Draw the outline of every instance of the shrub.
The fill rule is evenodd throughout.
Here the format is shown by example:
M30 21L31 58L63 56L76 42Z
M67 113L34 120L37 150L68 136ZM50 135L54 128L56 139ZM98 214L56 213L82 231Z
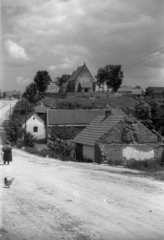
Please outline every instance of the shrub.
M50 135L51 140L57 139L58 138L64 140L69 140L74 138L79 132L79 130L78 130L74 127L69 127L63 126L65 127L60 127L57 125L56 125L52 127Z
M36 141L36 137L35 137L29 132L28 131L25 135L25 141L24 139L25 146L30 147L34 147Z
M43 157L55 158L59 158L58 157L55 152L49 149L45 148L39 151L39 155Z
M25 147L25 149L24 150L29 153L32 154L39 154L39 150L36 149L32 147Z
M16 145L18 148L22 148L24 145L24 140L22 139L18 139L16 143Z
M22 137L23 131L19 124L19 121L16 121L12 119L7 120L9 121L4 121L3 125L4 131L5 129L6 136L10 142L16 143L18 139L18 138Z
M156 171L161 169L161 164L158 162L154 160L155 161L147 161L149 160L144 161L140 161L130 160L132 161L127 161L125 164L125 166L132 169L136 169L146 171Z
M73 146L67 144L67 142L60 139L56 139L55 141L48 141L47 146L49 148L55 153L55 157L56 156L60 159L65 161L68 160L74 160L74 150Z

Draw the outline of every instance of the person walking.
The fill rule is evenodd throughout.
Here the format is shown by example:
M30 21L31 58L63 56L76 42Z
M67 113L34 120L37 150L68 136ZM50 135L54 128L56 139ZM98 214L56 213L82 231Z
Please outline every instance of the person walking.
M5 145L2 149L3 153L4 152L3 157L4 165L7 161L9 165L10 161L12 161L12 148L8 140L7 140Z

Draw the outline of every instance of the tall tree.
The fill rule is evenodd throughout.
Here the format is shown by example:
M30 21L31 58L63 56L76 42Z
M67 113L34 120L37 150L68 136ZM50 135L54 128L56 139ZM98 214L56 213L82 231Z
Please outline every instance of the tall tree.
M69 74L65 74L60 77L57 77L56 80L57 80L56 83L60 88L65 82L67 82L70 77L70 75Z
M141 99L140 101L136 103L135 110L135 117L137 117L144 125L150 129L154 129L154 128L152 120L151 106L148 103Z
M121 70L121 65L107 65L103 68L100 68L98 71L96 76L95 76L97 79L97 85L100 86L104 85L106 82L106 84L108 88L112 88L115 92L119 88L122 83L123 77L123 72Z
M36 84L35 83L31 83L31 84L28 85L30 86L27 86L25 91L22 96L27 99L30 103L33 103L37 101L37 93Z
M48 72L46 71L38 71L34 79L34 83L36 84L36 88L39 93L44 93L51 81L52 81L50 77Z

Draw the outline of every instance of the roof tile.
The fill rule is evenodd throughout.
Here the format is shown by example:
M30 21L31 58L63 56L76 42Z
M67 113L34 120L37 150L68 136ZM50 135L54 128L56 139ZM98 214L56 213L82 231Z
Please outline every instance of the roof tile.
M111 129L126 116L121 109L112 109L112 115L105 119L105 115L98 116L92 123L76 136L73 140L73 142L82 144L89 145L93 146L103 135L105 133Z
M50 126L58 124L59 125L87 125L91 123L96 117L103 114L104 116L105 112L105 109L100 109L102 110L97 109L91 110L86 109L70 110L53 110L49 109L48 112L47 121L47 125Z

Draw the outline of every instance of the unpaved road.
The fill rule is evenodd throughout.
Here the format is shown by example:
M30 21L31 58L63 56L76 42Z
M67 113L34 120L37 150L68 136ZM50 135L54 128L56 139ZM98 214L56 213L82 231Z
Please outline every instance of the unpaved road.
M68 162L62 162L58 160L38 157L16 149L13 150L14 160L9 166L0 164L0 175L1 173L0 186L1 216L0 239L11 240L56 240L60 239L81 240L125 240L145 240L164 240L164 183L138 176L136 171L132 171L122 168L117 168L106 166ZM11 188L3 188L3 177L15 178Z

